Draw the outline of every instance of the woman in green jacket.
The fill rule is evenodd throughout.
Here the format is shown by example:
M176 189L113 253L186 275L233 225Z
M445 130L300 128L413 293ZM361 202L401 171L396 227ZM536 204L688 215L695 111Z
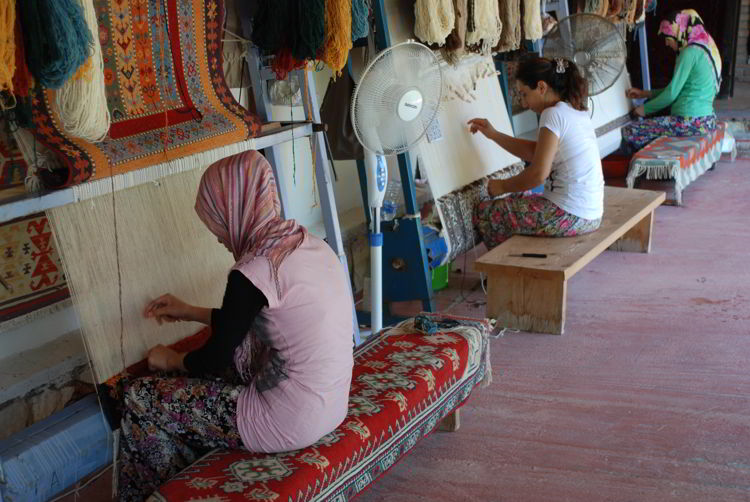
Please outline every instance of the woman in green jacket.
M658 34L665 37L666 45L679 52L673 77L668 86L660 90L647 91L634 88L627 90L627 96L632 99L649 98L645 105L637 107L634 114L643 117L671 106L671 115L640 119L623 128L622 132L625 149L634 152L642 148L660 136L692 136L705 135L716 128L716 118L713 107L713 101L720 88L722 63L720 53L713 39L706 31L701 18L695 10L689 9L674 13L661 23Z

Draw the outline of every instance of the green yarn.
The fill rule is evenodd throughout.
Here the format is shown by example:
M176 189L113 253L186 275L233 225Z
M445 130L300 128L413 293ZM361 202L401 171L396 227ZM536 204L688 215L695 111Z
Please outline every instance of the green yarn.
M352 42L367 36L369 32L369 6L366 0L352 0Z
M283 49L289 50L295 59L301 60L315 59L324 42L325 32L325 0L259 0L253 23L252 40L255 45L266 52L277 53Z
M85 20L82 7L78 0L24 0L19 2L27 62L30 71L37 81L45 87L52 89L59 89L92 54L94 41Z
M318 52L323 46L325 38L325 0L297 0L297 13L295 26L297 27L296 34L292 43L292 53L295 58L301 60L316 59ZM290 31L294 32L293 27Z

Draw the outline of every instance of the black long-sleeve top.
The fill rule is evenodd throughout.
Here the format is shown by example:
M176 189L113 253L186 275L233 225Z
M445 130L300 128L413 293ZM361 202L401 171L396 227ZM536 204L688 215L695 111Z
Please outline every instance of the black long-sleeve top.
M232 270L229 275L221 309L212 309L211 318L212 335L202 347L187 354L184 359L184 366L191 375L196 375L220 372L233 364L234 349L241 344L261 309L268 306L268 301L262 292L245 276L237 270Z

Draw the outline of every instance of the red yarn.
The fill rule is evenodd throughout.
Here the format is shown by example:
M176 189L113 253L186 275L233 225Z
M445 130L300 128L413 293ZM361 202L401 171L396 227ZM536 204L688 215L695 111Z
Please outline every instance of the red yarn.
M305 61L296 59L289 48L281 48L275 55L272 62L271 68L278 80L283 80L287 78L288 73L295 70L304 68L306 63Z

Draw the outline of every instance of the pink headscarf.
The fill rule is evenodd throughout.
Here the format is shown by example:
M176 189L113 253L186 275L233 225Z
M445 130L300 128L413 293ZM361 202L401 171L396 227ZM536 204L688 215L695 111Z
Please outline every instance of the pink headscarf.
M205 171L200 183L195 209L199 217L212 233L230 248L236 262L233 269L244 273L242 267L258 257L266 257L270 262L279 295L278 269L285 258L300 246L307 231L294 220L281 219L275 180L270 166L265 158L256 151L247 151L214 163Z

